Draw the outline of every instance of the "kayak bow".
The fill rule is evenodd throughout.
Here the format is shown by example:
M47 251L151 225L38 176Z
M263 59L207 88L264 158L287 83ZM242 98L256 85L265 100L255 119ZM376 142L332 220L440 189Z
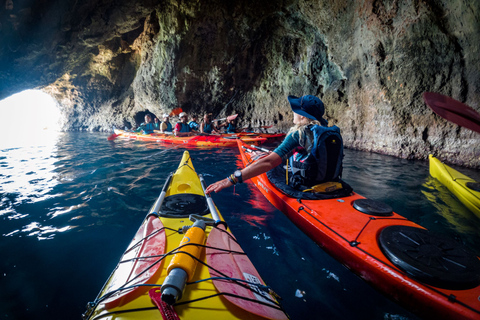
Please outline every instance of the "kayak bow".
M178 169L169 176L161 192L125 253L95 301L91 303L83 319L163 319L244 319L289 319L276 300L273 292L263 281L255 268L236 241L210 197L205 198L204 187L192 164L189 153L185 151Z

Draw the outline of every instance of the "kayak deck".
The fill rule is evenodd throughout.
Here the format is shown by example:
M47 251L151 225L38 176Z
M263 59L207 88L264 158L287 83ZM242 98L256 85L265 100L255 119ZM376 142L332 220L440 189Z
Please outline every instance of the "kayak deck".
M258 145L267 141L270 137L264 134L240 134L236 135L232 134L212 135L200 135L184 137L178 137L172 134L160 133L156 132L150 134L146 134L116 129L114 131L118 137L145 141L153 141L166 144L170 144L186 146L201 147L237 147L236 140L241 139L250 144ZM273 139L279 138L274 134Z
M430 175L440 181L444 185L471 211L478 217L480 218L480 183L452 168L446 165L432 155L429 155L429 165Z
M426 273L422 268L431 262L421 260L422 255L421 251L428 247L441 251L441 245L431 244L423 246L423 242L417 242L408 240L425 237L425 229L395 212L379 210L376 201L369 208L369 200L353 192L350 196L339 198L320 200L309 200L293 198L282 192L270 181L266 173L251 179L268 200L328 253L372 285L410 310L422 316L439 319L480 319L480 261L475 255L466 258L472 266L472 272L461 275L459 270L457 276L463 280L462 284L455 283L456 271L448 276L437 280L436 275L444 266L435 264ZM267 153L238 141L238 145L244 166L249 166ZM401 246L415 244L414 248L405 249L396 256L397 245ZM418 253L418 258L408 262L409 258ZM418 270L417 262L423 267ZM427 234L429 240L435 238ZM447 267L455 268L453 263ZM454 256L447 259L455 260Z
M186 150L179 167L167 180L161 194L150 210L148 215L129 247L97 298L90 306L85 319L162 319L162 313L167 314L172 311L168 305L161 301L162 288L165 284L170 265L174 259L189 262L193 270L181 297L173 304L173 314L183 319L287 319L287 316L275 299L273 292L264 283L260 276L231 233L218 212L208 206L200 179L194 169ZM195 242L190 232L198 232L189 219L199 221L206 224L205 233L206 240ZM137 267L123 267L133 261L146 261L150 265ZM190 249L196 249L199 253L197 258L189 258ZM149 246L143 244L145 238L149 240L156 237L160 237ZM143 274L154 268L158 268L151 276L141 278ZM133 258L130 253L140 246L142 248ZM153 222L155 228L145 228L144 225ZM141 280L133 280L136 275L140 275ZM128 288L135 284L134 293ZM212 214L212 210L216 211L217 216ZM166 308L162 312L158 308ZM143 239L138 238L139 233Z

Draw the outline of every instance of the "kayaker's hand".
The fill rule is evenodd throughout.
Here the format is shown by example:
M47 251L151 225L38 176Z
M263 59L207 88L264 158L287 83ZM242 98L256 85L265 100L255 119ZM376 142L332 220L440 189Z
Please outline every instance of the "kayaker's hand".
M220 191L233 185L226 177L225 179L218 181L208 186L205 193L210 194L213 190L216 194L217 193Z

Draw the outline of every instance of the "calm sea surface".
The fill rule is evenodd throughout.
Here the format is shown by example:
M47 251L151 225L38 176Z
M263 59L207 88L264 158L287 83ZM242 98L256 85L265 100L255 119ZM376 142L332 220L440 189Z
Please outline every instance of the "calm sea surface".
M0 147L0 319L80 319L87 302L93 301L161 190L167 175L178 166L183 149L161 146L155 143L121 140L107 141L107 134L64 133L55 138L41 139L34 145ZM283 304L292 319L418 319L413 314L385 297L325 253L267 201L252 184L244 184L212 196L242 246L264 279L283 299ZM466 209L441 185L429 176L427 162L403 160L375 154L346 150L343 178L361 195L388 203L399 213L427 228L452 236L480 255L480 220ZM236 170L238 150L232 149L190 150L197 172L204 174L209 184ZM480 179L478 171L461 168L468 175Z

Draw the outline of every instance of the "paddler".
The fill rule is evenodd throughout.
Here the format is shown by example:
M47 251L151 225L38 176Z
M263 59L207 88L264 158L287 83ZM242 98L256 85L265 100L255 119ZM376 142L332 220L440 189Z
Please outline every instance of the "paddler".
M168 114L164 114L163 116L163 120L160 125L160 131L163 132L172 132L173 130L172 124L169 121L169 116Z
M194 133L195 132L199 132L200 130L200 124L196 121L198 121L198 119L197 115L192 115L191 118L192 119L188 124Z
M293 172L297 171L303 174L291 174L296 178L300 179L305 178L304 172L309 177L309 170L314 169L315 173L332 168L336 168L334 174L329 173L328 178L332 181L338 181L341 171L341 167L343 155L343 148L336 160L334 155L332 166L325 164L326 154L316 154L316 157L324 158L317 160L312 164L315 166L307 170L301 168L307 161L301 161L307 159L312 163L312 152L323 149L319 148L314 150L314 132L320 132L329 131L342 142L338 127L327 127L328 123L323 117L324 113L324 107L323 103L319 98L312 95L306 95L301 97L291 96L287 97L294 115L293 120L294 125L289 131L283 142L272 152L252 165L240 170L238 170L224 179L211 184L206 190L207 193L218 192L237 183L241 183L246 180L266 172L282 164L283 161L291 160L289 164L293 168ZM301 185L323 182L321 181L301 181Z
M152 123L152 119L151 115L147 114L146 116L145 114L145 122L140 125L135 131L136 132L144 131L142 132L145 134L149 134L154 132L154 124Z
M218 129L225 127L226 129L226 133L235 133L237 132L236 127L236 118L230 119L227 118L226 122L218 126Z
M216 127L212 121L212 113L207 113L204 115L204 119L202 122L200 126L200 132L203 133L209 134L214 133L218 133L218 131Z
M160 130L160 123L157 117L154 117L154 129L156 130Z
M188 117L187 113L183 112L181 112L179 116L179 117L181 121L177 122L174 131L175 136L183 137L186 136L190 136L194 134L191 130L191 129L187 122L188 122Z

